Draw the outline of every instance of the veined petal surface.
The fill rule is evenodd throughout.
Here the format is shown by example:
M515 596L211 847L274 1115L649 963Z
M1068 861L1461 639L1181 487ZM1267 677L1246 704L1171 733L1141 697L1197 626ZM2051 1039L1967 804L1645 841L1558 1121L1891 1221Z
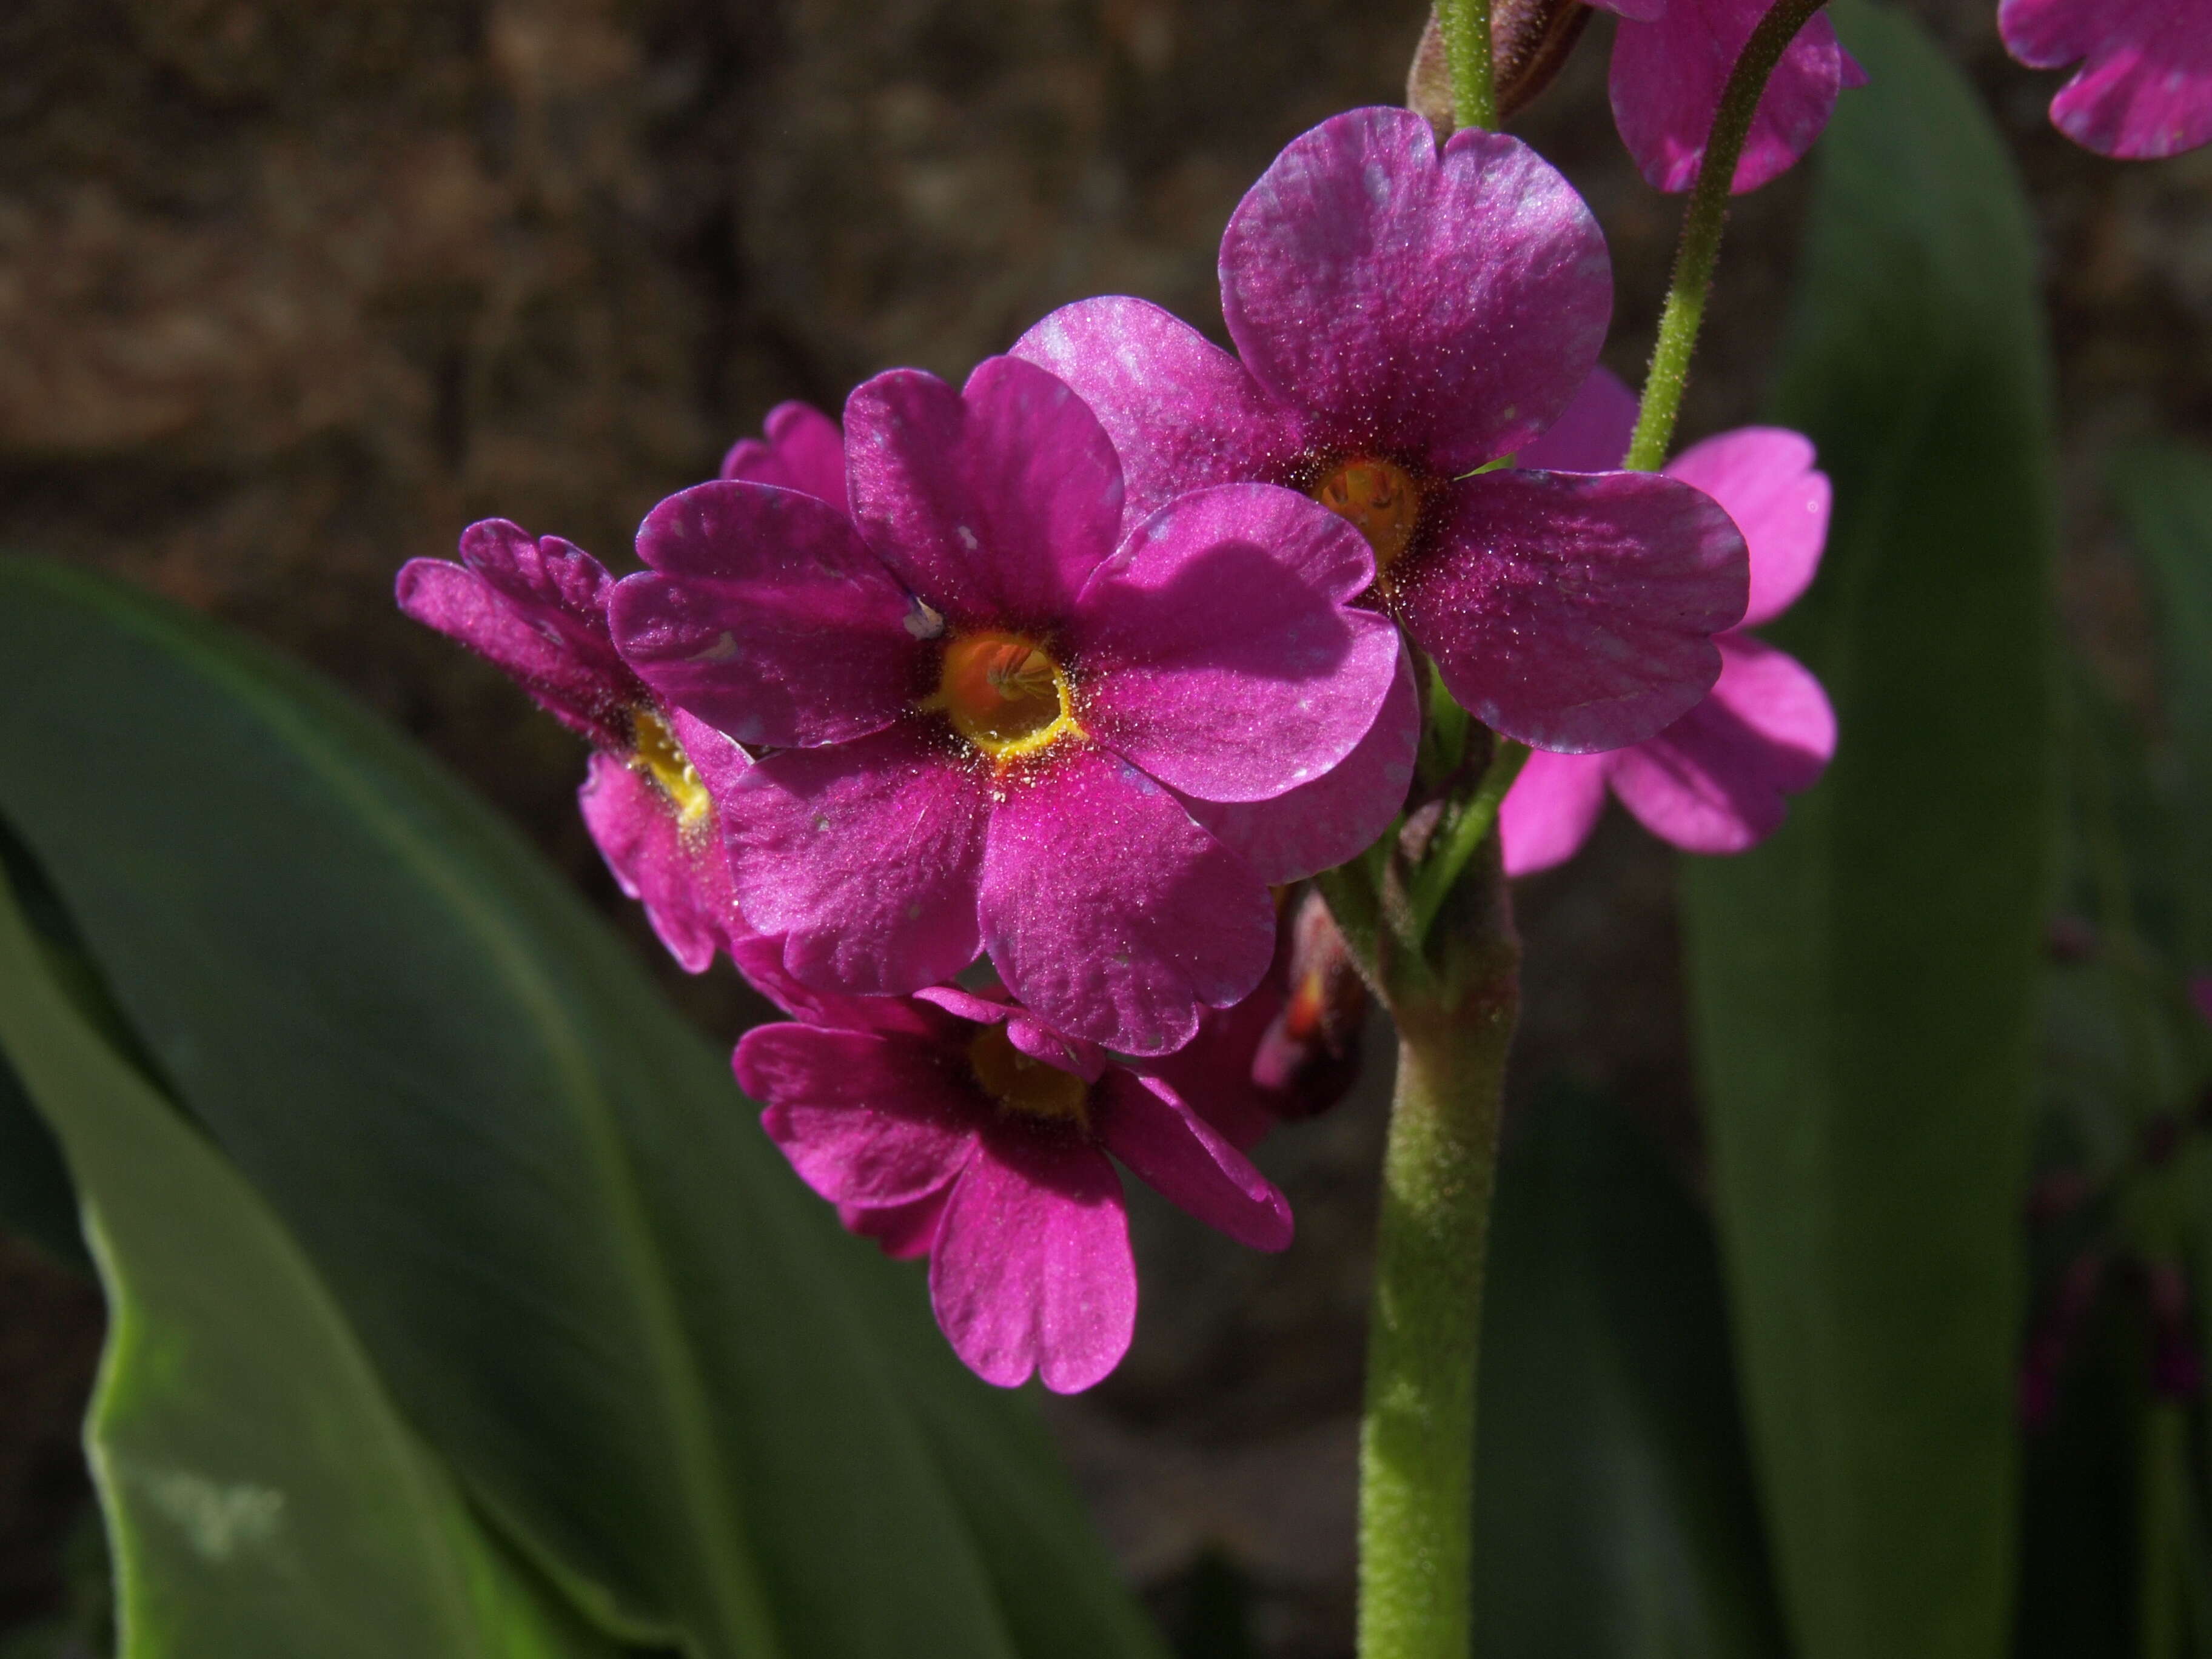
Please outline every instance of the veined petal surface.
M1396 672L1397 633L1388 619L1348 603L1372 582L1374 562L1366 541L1346 521L1295 492L1263 483L1228 484L1183 496L1140 525L1085 588L1069 632L1086 671L1084 721L1100 741L1177 790L1212 800L1263 800L1321 777L1343 759L1370 728Z
M1612 311L1612 277L1604 238L1585 203L1562 176L1518 139L1471 129L1455 133L1440 156L1426 119L1404 108L1364 108L1334 117L1290 143L1239 204L1225 232L1219 257L1224 319L1245 365L1263 387L1301 412L1310 447L1376 450L1449 477L1526 444L1568 404L1595 362Z
M639 532L638 551L650 568L617 583L609 608L615 636L625 659L661 697L744 744L784 748L838 743L889 726L916 693L920 645L910 596L861 542L842 510L809 495L761 484L715 481L680 492L655 506Z
M870 994L904 994L955 976L979 954L975 895L989 808L986 783L927 733L904 723L865 739L819 750L787 750L760 761L731 793L721 815L732 881L744 919L759 933L784 937L784 966L801 983L827 991Z

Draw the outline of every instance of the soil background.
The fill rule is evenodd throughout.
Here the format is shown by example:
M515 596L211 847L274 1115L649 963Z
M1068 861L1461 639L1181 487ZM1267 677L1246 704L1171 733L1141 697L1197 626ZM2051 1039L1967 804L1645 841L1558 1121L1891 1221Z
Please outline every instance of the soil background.
M1340 108L1397 100L1424 13L1415 0L9 0L0 30L0 544L100 566L239 625L320 668L409 728L513 817L617 920L696 1018L727 1036L760 1012L726 970L691 981L671 969L614 891L572 810L581 753L495 673L397 616L390 583L405 557L449 553L463 525L494 514L572 538L621 568L639 518L662 495L712 475L722 450L787 397L836 408L857 379L903 363L956 378L1058 303L1098 292L1143 295L1219 336L1213 252L1228 212L1283 142ZM1258 1587L1261 1646L1280 1659L1349 1652L1352 1442L1381 1077L1342 1111L1282 1136L1267 1158L1299 1209L1300 1242L1283 1258L1253 1258L1152 1205L1138 1211L1147 1302L1135 1352L1109 1385L1052 1414L1109 1539L1137 1582L1170 1613L1209 1552ZM2019 70L1998 49L1992 0L1918 0L1921 14L1987 92L2035 191L2062 379L2068 625L2124 690L2147 684L2142 603L2097 501L2100 459L2115 441L2154 432L2212 434L2212 150L2155 166L2115 166L2075 150L2045 123L2057 78ZM1614 816L1582 860L1520 893L1531 965L1516 1089L1565 1071L1626 1099L1663 1136L1695 1184L1698 1142L1679 1006L1671 857ZM0 1632L62 1595L62 1540L87 1499L74 1437L100 1326L98 1293L22 1244L0 1238ZM1612 21L1599 17L1558 85L1515 125L1584 190L1612 239L1619 289L1612 366L1634 378L1655 321L1680 207L1642 185L1614 137L1603 88ZM1741 203L1682 430L1686 441L1753 416L1779 333L1807 177L1804 169Z

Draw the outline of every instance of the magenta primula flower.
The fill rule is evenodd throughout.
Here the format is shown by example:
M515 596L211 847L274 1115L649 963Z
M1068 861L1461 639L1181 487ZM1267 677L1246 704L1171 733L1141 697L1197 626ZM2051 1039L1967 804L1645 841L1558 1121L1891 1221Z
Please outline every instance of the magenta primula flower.
M1686 191L1694 184L1726 82L1757 24L1771 8L1771 0L1588 0L1620 17L1610 67L1609 90L1618 130L1647 181L1663 191ZM1735 194L1754 190L1793 166L1811 147L1830 120L1840 90L1865 84L1866 73L1838 41L1828 17L1820 13L1802 28L1768 80L1730 185Z
M1746 585L1743 544L1725 514L1699 492L1666 477L1621 471L1595 477L1483 469L1529 444L1570 402L1595 362L1612 308L1609 264L1597 223L1565 179L1517 139L1462 130L1439 153L1428 123L1407 110L1376 107L1336 116L1289 144L1235 210L1220 248L1223 310L1241 362L1160 308L1129 297L1087 300L1052 313L1014 348L1067 380L1099 414L1123 459L1132 519L1200 487L1256 478L1307 492L1363 530L1381 572L1373 597L1435 660L1454 696L1492 727L1544 748L1599 750L1650 737L1699 702L1720 669L1711 635L1740 619Z
M417 558L404 565L397 579L397 602L410 617L453 638L506 671L543 708L594 745L579 803L587 826L623 892L642 903L656 934L688 972L702 972L722 946L745 931L735 904L712 801L751 764L743 749L711 727L663 704L623 661L610 635L605 609L614 580L597 559L557 537L534 538L511 522L495 520L471 526L459 539L460 562Z
M743 743L774 748L720 799L738 902L754 929L785 939L785 965L801 983L856 993L900 994L951 978L985 949L1012 994L1059 1029L1132 1054L1168 1052L1191 1036L1202 1008L1235 1003L1260 980L1273 947L1269 878L1207 826L1328 774L1385 717L1412 722L1411 702L1391 699L1399 648L1386 621L1349 603L1373 580L1369 547L1337 518L1289 491L1248 483L1164 503L1123 534L1121 468L1097 419L1061 382L1034 366L1002 357L981 364L960 392L918 370L878 375L848 402L845 449L851 513L789 489L738 481L703 484L664 501L645 520L638 549L651 569L618 585L611 610L623 656L669 702Z
M794 489L842 507L846 498L842 434L836 421L807 404L790 400L772 408L764 422L764 438L739 440L726 454L718 475L721 479L755 482Z
M1608 787L1653 834L1694 853L1741 852L1780 826L1788 796L1817 782L1836 745L1835 718L1819 680L1791 657L1739 629L1718 638L1723 668L1710 696L1689 714L1643 744L1589 756L1533 753L1502 804L1498 823L1507 874L1522 875L1562 862L1577 850L1595 823ZM1711 495L1734 517L1750 548L1750 599L1741 626L1753 626L1782 613L1813 580L1824 547L1832 493L1826 476L1813 468L1813 446L1799 434L1778 428L1753 428L1726 433L1692 447L1668 467L1668 473ZM1571 410L1522 459L1560 469L1607 466L1625 453L1636 422L1637 400L1616 378L1599 369Z
M896 1255L928 1255L930 1294L939 1325L960 1358L988 1382L1012 1387L1036 1373L1057 1393L1085 1389L1109 1373L1128 1348L1138 1291L1116 1160L1199 1219L1258 1249L1281 1250L1291 1239L1291 1216L1282 1194L1167 1085L1110 1063L1097 1046L1054 1032L1026 1011L994 997L939 987L910 999L848 999L813 1016L828 1023L774 1024L749 1031L735 1050L734 1070L745 1093L767 1103L762 1122L805 1182L839 1207L845 1224Z
M2082 64L2050 106L2053 123L2077 143L2104 155L2135 159L2157 159L2194 149L2212 140L2212 15L2202 0L2002 0L1999 25L2008 50L2023 64L2045 70Z

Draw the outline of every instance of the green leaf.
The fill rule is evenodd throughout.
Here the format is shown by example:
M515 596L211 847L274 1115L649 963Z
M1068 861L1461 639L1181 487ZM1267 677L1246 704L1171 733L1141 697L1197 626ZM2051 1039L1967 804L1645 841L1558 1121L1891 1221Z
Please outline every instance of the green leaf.
M94 1267L81 1231L75 1192L58 1142L37 1110L3 1051L0 1053L0 1226L33 1242L57 1261L89 1275ZM36 878L27 856L0 823L0 880L13 880L19 892L36 889ZM38 895L52 905L50 893Z
M1893 11L1839 3L1835 19L1872 83L1844 97L1826 137L1775 416L1814 438L1838 501L1825 567L1810 595L1769 633L1819 672L1837 704L1841 745L1828 776L1767 844L1741 859L1694 861L1686 877L1686 929L1720 1225L1758 1465L1793 1636L1807 1659L1987 1659L2006 1648L2013 1601L2019 1468L2013 1392L2026 1278L2020 1206L2034 1089L2040 945L2055 829L2050 575L2054 550L2050 372L2037 300L2034 242L2018 181L1986 112L1917 26Z
M2118 457L2112 468L2114 490L2133 544L2142 559L2158 633L2160 692L2172 754L2166 779L2179 833L2170 839L2182 920L2180 944L2189 968L2212 968L2212 458L2177 444L2134 449Z
M125 1659L206 1654L373 1659L403 1654L471 1659L580 1659L616 1651L513 1568L479 1528L449 1477L404 1423L319 1279L261 1200L99 1036L48 974L23 915L0 882L0 1035L62 1141L80 1188L109 1304L109 1335L88 1424L89 1452L123 1569L118 1614Z
M2212 968L2212 457L2177 443L2134 448L2117 457L2112 469L2114 492L2132 544L2142 558L2158 632L2159 691L2168 752L2153 772L2165 818L2160 844L2179 920L2175 968L2198 974ZM2192 1147L2176 1175L2182 1243L2190 1260L2200 1310L2212 1304L2212 1149ZM2206 1035L2203 1018L2184 1012L2178 1021L2194 1048L2197 1085L2202 1085ZM2203 1491L2212 1494L2212 1436L2201 1436ZM2199 1316L2208 1370L2212 1370L2212 1317ZM2185 1099L2161 1103L2185 1109Z
M5 1054L0 1053L0 1226L31 1240L57 1261L89 1272L92 1262L80 1233L74 1191L58 1145L37 1112Z
M1045 1655L1098 1659L1158 1650L1091 1537L1024 1406L969 1378L929 1325L919 1277L845 1236L768 1144L717 1054L667 1010L634 959L515 835L416 750L324 684L203 623L84 574L19 562L0 565L0 697L40 714L0 731L0 805L49 873L123 1011L190 1109L284 1219L328 1283L408 1414L538 1563L611 1630L678 1639L697 1656Z
M2029 1434L2025 1455L2021 1609L2015 1659L2125 1659L2139 1652L2136 1639L2140 1560L2137 1440L2142 1431L2142 1320L2109 1288L2069 1345L2058 1405L2051 1420Z
M1625 1659L1661 1653L1711 1659L1770 1659L1785 1649L1759 1521L1733 1378L1719 1271L1711 1231L1632 1120L1605 1100L1560 1086L1542 1093L1518 1119L1506 1152L1493 1226L1479 1419L1477 1638L1481 1652L1562 1659Z

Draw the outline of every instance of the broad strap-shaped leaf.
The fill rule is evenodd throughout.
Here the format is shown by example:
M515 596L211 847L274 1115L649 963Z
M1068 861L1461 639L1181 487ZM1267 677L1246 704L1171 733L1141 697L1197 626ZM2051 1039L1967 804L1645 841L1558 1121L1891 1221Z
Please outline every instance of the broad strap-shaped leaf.
M227 1659L386 1659L402 1653L448 1659L588 1659L619 1650L512 1563L471 1513L452 1479L402 1419L325 1288L259 1195L94 1030L52 978L5 882L0 880L0 1039L67 1152L107 1296L110 1328L87 1431L94 1470L115 1545L122 1659L222 1654Z
M2212 455L2176 443L2124 451L2112 464L2112 483L2130 539L2142 560L2157 630L2160 703L2171 755L2154 772L2162 813L2160 846L2171 866L2161 872L2178 917L2169 945L2179 958L2170 965L2189 974L2212 971ZM2194 1281L2208 1374L2212 1370L2212 1150L2191 1147L2177 1179L2188 1199L2182 1230ZM2201 1063L2208 1046L2201 1022L2191 1022L2194 1059ZM2212 1439L2203 1440L2205 1489L2212 1492Z
M2116 459L2111 473L2130 542L2141 557L2157 633L2160 702L2174 764L2165 769L2171 784L2168 808L2180 833L2171 836L2172 873L2180 920L2179 946L2185 955L2185 968L2212 970L2212 457L2181 445L2158 445L2127 451Z
M0 1227L32 1240L56 1260L88 1272L92 1265L79 1230L72 1185L57 1142L37 1112L4 1052L0 1052Z
M1540 1093L1517 1117L1507 1147L1492 1236L1479 1418L1477 1646L1480 1653L1565 1659L1635 1659L1662 1652L1718 1659L1770 1659L1785 1648L1757 1510L1734 1382L1717 1254L1709 1227L1627 1115L1605 1100L1557 1086Z
M696 1656L1065 1655L1098 1659L1157 1651L1016 1401L969 1378L926 1322L880 1317L885 1298L920 1308L919 1277L843 1235L765 1141L726 1063L666 1008L635 961L520 840L416 750L321 683L191 618L82 574L22 562L0 565L0 696L41 714L0 732L0 806L49 875L123 1012L185 1103L301 1240L410 1417L538 1563L612 1630L675 1638Z
M2050 374L2036 293L2034 246L2019 185L1986 112L1917 26L1896 12L1854 3L1833 10L1872 84L1843 100L1826 137L1775 417L1812 435L1835 486L1836 519L1819 581L1771 635L1818 672L1835 701L1841 739L1834 765L1769 843L1741 859L1692 861L1686 915L1698 1044L1714 1157L1716 1203L1762 1487L1793 1638L1804 1659L1994 1659L2008 1640L2018 1523L2014 1380L2026 1279L2020 1206L2034 1089L2040 944L2055 818L2049 593L2054 539Z

